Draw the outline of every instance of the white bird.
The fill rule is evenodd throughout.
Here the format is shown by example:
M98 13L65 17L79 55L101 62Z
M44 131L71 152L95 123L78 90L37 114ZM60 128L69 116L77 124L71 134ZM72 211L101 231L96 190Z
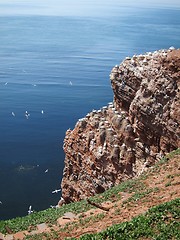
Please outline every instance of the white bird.
M51 192L54 194L55 193L59 193L57 192L61 191L61 189L57 189Z
M45 172L46 173L50 170L46 169Z
M41 110L41 114L44 114L44 112L45 111Z
M52 208L56 209L58 207L51 205L50 204L50 208Z
M25 113L25 117L28 119L30 115L27 110Z
M72 85L72 82L70 80L69 84Z
M3 85L7 85L9 83L7 82Z
M29 207L28 214L29 216L32 212L33 214L32 206L30 205Z
M12 111L12 116L16 117L15 116L15 113L13 112Z
M172 46L168 49L170 50L174 50L175 49L174 46Z
M2 201L0 201L0 204L2 204Z

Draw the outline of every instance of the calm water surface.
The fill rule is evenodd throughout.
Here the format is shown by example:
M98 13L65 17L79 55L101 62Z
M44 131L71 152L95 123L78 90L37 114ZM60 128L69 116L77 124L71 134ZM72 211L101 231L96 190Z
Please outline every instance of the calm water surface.
M180 11L171 9L127 9L119 9L119 13L114 16L96 18L84 17L30 16L8 16L0 17L0 140L0 202L0 219L5 219L26 215L30 204L37 212L57 203L62 193L52 194L52 190L60 188L64 162L63 141L67 128L74 128L76 121L94 109L98 109L114 99L108 77L113 66L120 63L125 57L172 46L179 48L180 38ZM30 116L26 120L25 111L29 112ZM49 172L45 173L46 168Z

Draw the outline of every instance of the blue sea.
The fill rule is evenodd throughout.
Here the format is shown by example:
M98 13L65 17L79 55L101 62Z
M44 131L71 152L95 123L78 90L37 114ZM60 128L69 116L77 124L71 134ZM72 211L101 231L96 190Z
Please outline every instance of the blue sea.
M115 15L95 17L74 16L34 16L30 15L18 16L0 16L0 23L0 202L0 220L26 215L30 204L33 210L38 211L48 208L52 205L56 205L61 196L60 192L52 194L53 190L60 188L64 163L63 142L67 128L73 129L78 119L94 109L98 109L114 99L109 78L110 71L114 65L119 64L125 57L160 49L166 49L172 46L180 48L180 10L176 9L130 8L118 8ZM27 110L29 117L24 116Z

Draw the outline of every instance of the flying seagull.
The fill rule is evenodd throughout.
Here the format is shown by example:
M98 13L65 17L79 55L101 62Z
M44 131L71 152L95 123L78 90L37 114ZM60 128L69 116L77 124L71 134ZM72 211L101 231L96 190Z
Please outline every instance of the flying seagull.
M27 110L25 113L25 117L28 119L30 115Z
M61 191L61 189L57 189L51 192L54 194L55 193L59 193L57 192Z

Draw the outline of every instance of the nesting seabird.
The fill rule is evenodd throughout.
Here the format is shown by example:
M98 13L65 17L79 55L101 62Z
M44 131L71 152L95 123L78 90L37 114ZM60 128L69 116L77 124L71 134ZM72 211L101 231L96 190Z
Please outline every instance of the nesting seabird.
M46 173L50 170L46 169L45 172Z
M13 112L12 111L12 116L16 117L15 116L15 113Z
M28 215L29 215L33 213L32 206L31 205L29 206Z
M60 200L63 201L64 201L64 198L62 196Z
M119 145L115 144L114 146L115 148L119 148Z
M58 207L56 206L50 205L50 208L52 208L56 209Z
M113 108L115 106L113 104L109 104L109 108Z

